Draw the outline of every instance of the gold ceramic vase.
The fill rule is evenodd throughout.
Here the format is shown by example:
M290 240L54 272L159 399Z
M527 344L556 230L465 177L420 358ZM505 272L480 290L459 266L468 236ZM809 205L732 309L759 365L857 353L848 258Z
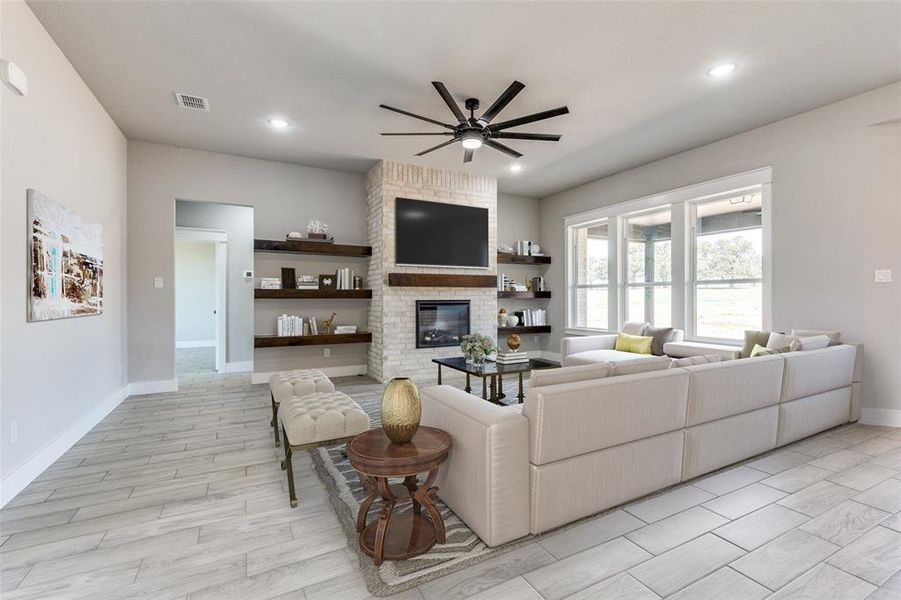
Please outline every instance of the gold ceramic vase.
M386 435L393 443L405 443L410 441L419 428L421 416L421 403L419 391L412 379L404 377L391 379L387 385L383 394L380 408L382 425Z

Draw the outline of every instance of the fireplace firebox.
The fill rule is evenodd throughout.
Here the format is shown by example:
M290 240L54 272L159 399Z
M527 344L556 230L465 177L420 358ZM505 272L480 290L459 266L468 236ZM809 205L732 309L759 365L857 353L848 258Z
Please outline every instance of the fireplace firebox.
M456 346L461 343L462 337L470 333L470 300L430 300L428 301L416 301L416 348L427 348Z

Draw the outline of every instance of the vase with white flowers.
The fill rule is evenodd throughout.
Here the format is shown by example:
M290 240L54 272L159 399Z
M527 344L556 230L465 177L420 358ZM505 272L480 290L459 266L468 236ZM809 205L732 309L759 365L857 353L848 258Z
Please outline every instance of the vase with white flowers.
M487 356L496 351L496 347L494 341L491 337L477 333L463 336L461 344L461 349L466 362L478 365L484 364Z

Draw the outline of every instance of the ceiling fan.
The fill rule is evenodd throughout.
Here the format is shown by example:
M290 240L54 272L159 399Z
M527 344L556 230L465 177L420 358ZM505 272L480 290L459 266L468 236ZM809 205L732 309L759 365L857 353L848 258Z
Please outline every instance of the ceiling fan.
M460 141L464 149L463 163L471 162L473 155L473 151L485 145L515 158L520 158L523 154L495 140L502 139L511 139L555 142L561 140L561 135L509 132L504 130L569 113L568 108L564 106L493 124L494 119L514 98L526 86L518 81L514 81L478 119L473 113L480 108L479 99L471 98L465 99L465 107L471 115L467 118L442 82L433 81L432 84L452 112L458 123L453 125L383 104L379 107L443 127L449 131L421 133L382 133L383 136L453 136L453 138L415 154L421 156Z

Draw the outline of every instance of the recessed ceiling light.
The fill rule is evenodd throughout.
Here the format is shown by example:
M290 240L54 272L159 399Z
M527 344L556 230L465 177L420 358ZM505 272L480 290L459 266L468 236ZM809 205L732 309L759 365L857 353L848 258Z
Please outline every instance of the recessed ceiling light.
M716 65L707 71L708 76L719 78L724 77L730 74L735 70L737 65L734 63L724 63Z
M522 169L522 165L517 163L515 163L510 165L509 170L514 173L520 172Z
M267 121L273 128L281 130L286 129L290 126L289 122L283 119L277 118L272 118Z

